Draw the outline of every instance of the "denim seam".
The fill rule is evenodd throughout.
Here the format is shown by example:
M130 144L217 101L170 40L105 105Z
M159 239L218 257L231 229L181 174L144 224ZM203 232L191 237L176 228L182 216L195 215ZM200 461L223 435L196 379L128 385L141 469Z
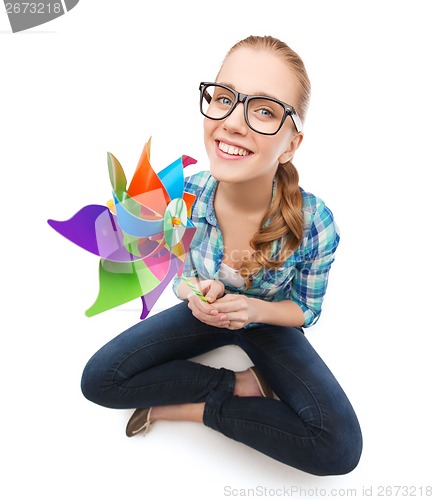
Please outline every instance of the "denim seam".
M134 350L125 355L113 368L112 371L113 371L110 382L117 387L121 387L121 385L114 380L115 376L122 364L126 362L130 357L139 352L151 346L146 345L142 347ZM208 334L200 333L202 334L187 335L176 338L179 340L195 337L202 337L206 335L214 335L212 334ZM170 338L164 338L160 340L152 343L153 346L159 344L173 340Z
M174 384L181 383L180 381L174 381L170 382L158 382L152 383L135 388L124 387L122 384L117 384L113 383L113 386L116 390L124 392L130 392L139 391L145 388L151 388L154 386L161 386L162 388L170 386ZM234 382L231 380L229 384L229 387L227 391L229 394L232 394L234 389ZM196 381L196 378L187 378L182 380L182 384Z
M120 384L114 384L114 389L119 392L124 394L127 393L131 393L133 394L144 389L151 388L155 386L161 386L162 390L166 387L172 386L173 382L156 382L158 383L153 383L134 388L125 387ZM194 381L196 379L190 378L192 379L184 379L182 383L186 382L186 383Z
M319 430L317 434L312 437L317 437L323 432L324 428L324 419L322 411L317 399L305 382L292 372L288 367L284 365L280 362L276 360L254 342L250 339L246 337L243 337L243 340L253 345L260 350L266 356L263 356L267 358L280 366L291 373L308 391L311 395L315 403L321 419L321 425Z
M238 422L243 422L243 424L248 425L253 429L256 427L261 427L267 431L271 431L275 434L298 439L305 441L311 441L315 440L321 436L322 428L317 434L310 436L300 436L286 431L268 424L260 423L238 418L235 419L231 417L221 417L221 420L229 422L232 428L234 423L236 427Z

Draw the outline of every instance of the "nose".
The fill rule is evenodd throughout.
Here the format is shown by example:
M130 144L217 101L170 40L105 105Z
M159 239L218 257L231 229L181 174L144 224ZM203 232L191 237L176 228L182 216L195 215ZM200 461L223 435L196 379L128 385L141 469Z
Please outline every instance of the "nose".
M244 105L242 102L238 102L234 109L228 117L224 120L223 127L229 132L235 133L239 133L245 135L248 129L248 126L245 120L244 111Z

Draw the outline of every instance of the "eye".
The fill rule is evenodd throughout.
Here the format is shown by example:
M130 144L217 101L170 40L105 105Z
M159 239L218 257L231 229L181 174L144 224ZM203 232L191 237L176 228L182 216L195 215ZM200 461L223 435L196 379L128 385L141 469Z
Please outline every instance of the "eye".
M249 112L254 114L257 118L263 120L267 120L275 118L276 115L274 110L270 107L262 104L261 105L257 104L254 108L249 109Z
M253 98L249 103L249 107L248 111L250 115L258 120L265 121L273 121L282 119L284 112L284 108L278 103L272 100L265 98Z
M272 111L266 108L261 108L257 110L258 111L256 112L265 117L272 117L274 116Z
M214 96L214 100L218 103L224 106L231 106L232 102L232 98L226 95L223 95L219 94L221 95L216 95Z
M231 104L231 100L227 97L221 97L220 100L221 103L224 104L229 105Z

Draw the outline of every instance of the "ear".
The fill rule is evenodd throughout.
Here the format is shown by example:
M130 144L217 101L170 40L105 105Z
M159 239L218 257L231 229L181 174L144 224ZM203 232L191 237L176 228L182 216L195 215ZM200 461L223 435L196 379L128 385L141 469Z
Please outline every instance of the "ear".
M288 146L286 150L279 156L278 160L280 164L286 163L292 159L297 149L298 149L302 142L304 136L303 133L298 133L291 141Z

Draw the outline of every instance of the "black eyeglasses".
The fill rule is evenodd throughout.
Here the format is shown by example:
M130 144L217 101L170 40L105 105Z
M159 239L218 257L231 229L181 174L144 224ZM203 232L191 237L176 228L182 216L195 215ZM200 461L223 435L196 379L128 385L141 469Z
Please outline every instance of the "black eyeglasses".
M200 93L200 111L204 116L213 120L222 120L229 116L240 102L244 104L244 115L247 125L255 132L266 135L275 135L281 128L286 118L290 116L298 133L302 131L302 123L294 107L271 97L256 95L249 95L241 93L225 85L207 82L201 82L199 87Z

